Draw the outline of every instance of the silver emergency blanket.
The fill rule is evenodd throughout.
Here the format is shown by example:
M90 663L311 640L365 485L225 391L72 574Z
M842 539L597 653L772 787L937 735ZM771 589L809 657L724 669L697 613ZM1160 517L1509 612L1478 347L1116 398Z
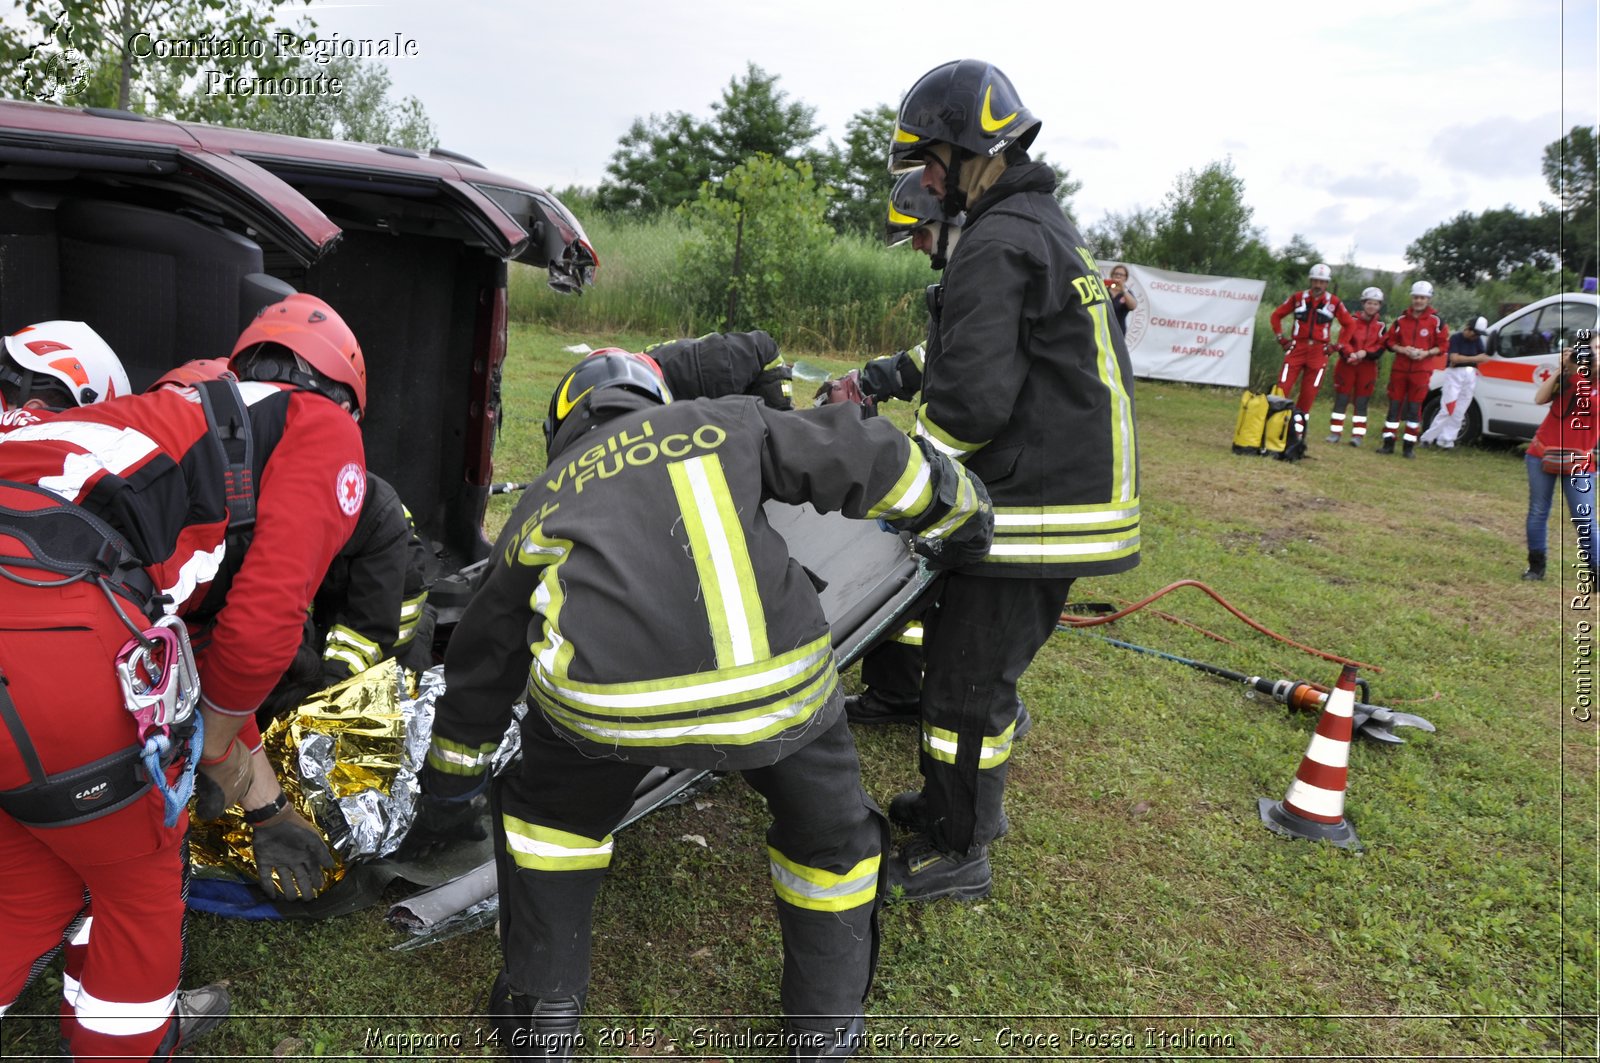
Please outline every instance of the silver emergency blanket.
M329 880L337 881L350 863L386 857L399 847L415 818L419 789L416 776L428 753L436 701L444 689L442 664L418 675L391 659L309 698L287 716L274 721L262 735L266 752L294 806L323 833L337 862ZM195 823L192 845L195 866L256 875L249 829L232 813L216 823ZM492 770L500 771L520 750L520 730L513 722L495 755Z

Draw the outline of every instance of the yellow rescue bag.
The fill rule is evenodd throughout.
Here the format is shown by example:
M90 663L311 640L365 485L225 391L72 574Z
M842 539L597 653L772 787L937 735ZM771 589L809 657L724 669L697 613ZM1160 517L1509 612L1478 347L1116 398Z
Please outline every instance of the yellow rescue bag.
M1287 445L1293 408L1292 401L1278 394L1264 395L1245 390L1241 398L1232 447L1234 454L1281 454Z

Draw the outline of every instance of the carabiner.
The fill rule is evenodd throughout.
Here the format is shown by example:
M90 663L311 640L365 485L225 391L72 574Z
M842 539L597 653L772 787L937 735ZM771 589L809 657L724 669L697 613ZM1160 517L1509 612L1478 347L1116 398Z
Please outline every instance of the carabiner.
M134 716L141 743L156 735L169 737L173 726L187 721L196 708L199 698L199 681L186 627L181 619L168 615L124 645L115 660L115 668L126 708Z

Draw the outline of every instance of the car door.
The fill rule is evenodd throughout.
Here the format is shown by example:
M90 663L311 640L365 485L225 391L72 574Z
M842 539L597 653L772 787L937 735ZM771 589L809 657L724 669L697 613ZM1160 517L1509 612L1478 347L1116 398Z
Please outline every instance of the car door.
M1490 361L1480 364L1475 396L1486 434L1527 439L1532 437L1543 420L1545 410L1531 401L1537 386L1556 372L1567 315L1562 301L1533 306L1507 321L1497 329L1489 345ZM1593 307L1584 307L1589 313L1593 321Z

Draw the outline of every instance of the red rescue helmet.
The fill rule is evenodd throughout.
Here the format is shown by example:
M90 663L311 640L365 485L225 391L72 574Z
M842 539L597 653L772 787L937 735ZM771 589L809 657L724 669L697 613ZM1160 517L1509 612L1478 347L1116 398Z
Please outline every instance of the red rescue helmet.
M243 378L247 376L239 360L263 344L280 345L297 355L321 375L350 389L354 396L356 415L364 411L367 395L364 357L354 334L342 318L322 299L306 293L297 293L262 309L237 340L228 367ZM317 391L313 382L301 384Z
M163 388L177 388L211 380L238 379L229 367L229 360L222 358L196 359L184 363L170 370L159 378L146 389L147 393L157 391Z

